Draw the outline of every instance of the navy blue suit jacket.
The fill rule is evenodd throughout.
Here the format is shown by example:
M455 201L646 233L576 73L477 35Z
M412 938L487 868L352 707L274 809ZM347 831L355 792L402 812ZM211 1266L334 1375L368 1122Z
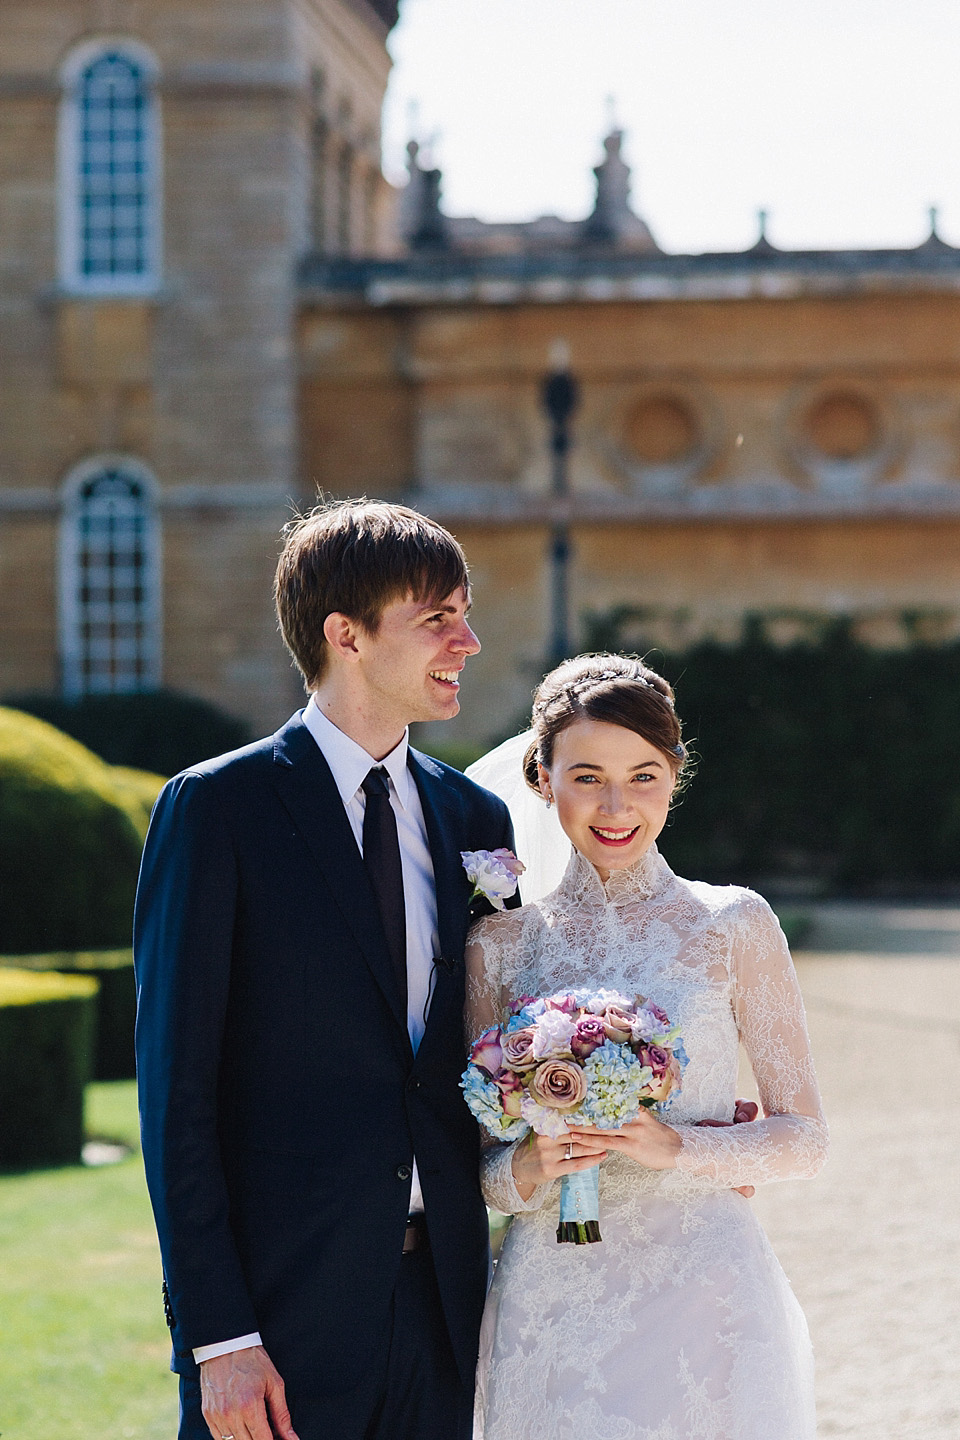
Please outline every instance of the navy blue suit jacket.
M441 956L426 1031L414 1058L373 893L331 772L298 714L275 736L181 774L168 783L157 802L145 848L136 908L137 1049L144 1162L159 1233L177 1371L194 1373L192 1349L258 1330L292 1397L350 1389L361 1376L386 1319L401 1254L413 1158L416 1153L443 1308L461 1375L471 1382L488 1270L486 1214L478 1183L478 1131L457 1087L463 1064L464 947L472 894L458 852L513 844L509 816L502 802L445 765L411 750L409 763L421 798L435 871Z

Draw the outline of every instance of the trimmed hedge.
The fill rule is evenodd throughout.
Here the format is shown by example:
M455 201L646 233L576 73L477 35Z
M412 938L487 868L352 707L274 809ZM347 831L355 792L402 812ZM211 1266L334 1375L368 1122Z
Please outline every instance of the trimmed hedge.
M241 747L255 738L248 724L200 698L165 689L135 694L90 695L71 701L58 695L34 694L9 698L3 703L44 720L81 742L106 762L168 776L208 758Z
M785 646L773 642L762 619L751 618L738 645L703 640L678 654L646 649L636 613L624 610L590 618L588 648L639 651L675 685L678 711L697 757L696 775L669 822L662 848L679 873L711 880L777 884L796 878L827 889L873 893L918 893L933 885L945 890L960 883L960 642L883 651L859 643L848 620L822 622L819 633Z
M116 783L110 767L77 742L36 718L0 707L0 954L115 948L130 943L133 903L145 825L144 799L132 794L130 784Z
M83 1139L84 1087L91 1080L97 983L93 978L0 968L0 1166L7 1169L72 1164L80 1162Z
M88 976L98 981L92 1079L100 1081L134 1078L136 1072L134 1038L136 1015L136 989L131 948L103 951L63 952L18 956L0 956L0 967L42 972L54 972Z
M166 778L151 772L128 767L113 765L110 769L110 779L117 793L125 798L129 806L136 806L139 816L138 828L144 840L153 808L160 791L166 782Z

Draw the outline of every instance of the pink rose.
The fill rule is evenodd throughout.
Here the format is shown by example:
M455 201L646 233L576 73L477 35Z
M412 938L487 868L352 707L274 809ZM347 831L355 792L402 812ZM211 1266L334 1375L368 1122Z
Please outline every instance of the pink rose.
M534 1034L534 1027L525 1027L503 1035L501 1041L503 1064L513 1070L521 1073L534 1068L537 1062L532 1049Z
M587 1086L583 1070L573 1062L559 1059L551 1059L543 1062L533 1076L530 1087L531 1092L542 1105L555 1110L572 1110L578 1107L585 1098Z
M618 1005L609 1005L604 1009L603 1020L606 1036L616 1043L622 1043L630 1039L634 1017L633 1013Z
M559 994L550 998L546 1002L547 1009L559 1011L569 1016L579 1011L580 1008L572 995L565 995Z
M525 1090L519 1078L508 1070L504 1070L494 1079L501 1093L501 1101L504 1113L514 1118L521 1118L521 1103Z
M597 1048L605 1043L608 1038L604 1022L600 1017L586 1016L578 1021L575 1031L570 1043L571 1050L575 1058L581 1061L585 1060Z
M470 1052L470 1061L486 1072L491 1079L495 1078L503 1066L500 1027L491 1027L476 1040Z

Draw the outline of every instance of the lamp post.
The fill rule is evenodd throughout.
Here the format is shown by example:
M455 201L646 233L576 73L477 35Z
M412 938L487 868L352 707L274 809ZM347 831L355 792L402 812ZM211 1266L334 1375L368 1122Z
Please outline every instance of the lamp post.
M554 666L570 654L569 596L568 574L571 550L566 500L569 496L568 458L570 447L569 422L579 403L579 388L569 369L569 350L565 342L557 341L551 346L549 371L542 382L541 396L543 407L550 421L551 493L555 503L550 546L551 583L551 609L549 659Z

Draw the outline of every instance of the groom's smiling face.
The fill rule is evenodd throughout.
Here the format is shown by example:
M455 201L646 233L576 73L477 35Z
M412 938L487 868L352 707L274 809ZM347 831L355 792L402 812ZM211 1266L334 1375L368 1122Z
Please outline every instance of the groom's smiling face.
M377 633L361 632L356 641L365 696L381 720L389 719L402 728L409 723L453 718L459 711L459 678L468 656L478 653L481 646L467 620L470 604L469 592L461 588L432 604L409 596L385 606Z

